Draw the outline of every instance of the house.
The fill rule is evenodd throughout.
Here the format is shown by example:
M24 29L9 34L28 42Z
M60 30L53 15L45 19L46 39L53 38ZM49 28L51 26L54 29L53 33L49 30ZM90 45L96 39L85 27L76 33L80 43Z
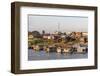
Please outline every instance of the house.
M45 39L50 39L50 34L44 34L42 37Z
M76 33L74 32L73 31L70 35L71 38L75 38Z
M32 35L28 35L29 40L30 39L34 38L34 36Z
M83 44L76 44L72 46L77 49L77 53L84 53L84 49L85 51L87 47L87 45Z
M43 37L45 39L54 39L54 35L52 34L44 34Z
M66 35L62 34L61 37L62 38L66 38Z
M88 38L86 37L81 37L80 40L80 44L84 44L88 43Z
M88 33L87 32L83 32L82 35L83 37L87 37L88 35Z
M76 38L78 38L82 37L82 32L76 32L75 35Z
M32 41L34 37L32 34L32 32L28 32L28 41Z

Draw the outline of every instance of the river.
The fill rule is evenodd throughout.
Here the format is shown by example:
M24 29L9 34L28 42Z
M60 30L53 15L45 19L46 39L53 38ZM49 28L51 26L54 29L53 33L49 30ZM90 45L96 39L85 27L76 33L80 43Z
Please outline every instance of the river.
M37 52L31 49L28 49L28 59L29 61L36 60L48 60L61 59L79 59L88 58L88 53L82 54L60 54L55 52L47 53L44 51L37 51Z

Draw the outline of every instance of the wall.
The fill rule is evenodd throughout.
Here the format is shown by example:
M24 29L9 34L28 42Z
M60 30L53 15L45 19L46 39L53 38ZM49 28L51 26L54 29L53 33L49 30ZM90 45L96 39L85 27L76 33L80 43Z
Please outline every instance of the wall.
M16 1L35 2L51 3L64 4L81 5L94 6L98 6L99 8L98 17L100 17L100 1L98 0L1 0L0 3L0 76L17 76L11 73L10 72L10 64L11 56L10 58L11 52L11 47L10 49L11 45L10 46L11 42L10 38L11 34L11 16L10 14L11 12L10 7L11 9L10 4L11 2ZM98 66L99 66L98 70L87 70L75 71L59 72L45 73L31 74L27 74L17 75L20 76L24 76L22 75L27 76L56 76L54 75L59 76L92 76L96 75L94 76L99 76L100 70L99 72L100 68L100 60L99 58ZM98 57L100 58L100 48L98 48L98 52L99 56ZM100 41L100 35L98 37L98 44ZM100 22L98 22L98 28L99 28L100 26L99 27ZM100 33L100 30L98 29L98 34L99 33ZM100 21L100 18L98 18L98 21ZM100 45L99 43L98 47Z

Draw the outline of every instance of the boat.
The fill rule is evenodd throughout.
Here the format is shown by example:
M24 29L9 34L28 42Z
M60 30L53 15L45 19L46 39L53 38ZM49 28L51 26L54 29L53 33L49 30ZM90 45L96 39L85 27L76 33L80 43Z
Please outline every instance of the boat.
M70 52L69 51L69 49L64 48L63 52L66 53Z
M61 48L59 46L57 49L57 53L61 53Z

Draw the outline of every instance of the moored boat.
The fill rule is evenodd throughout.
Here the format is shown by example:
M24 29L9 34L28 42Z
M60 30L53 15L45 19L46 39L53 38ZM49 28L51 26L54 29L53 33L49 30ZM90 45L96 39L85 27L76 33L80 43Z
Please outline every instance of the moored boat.
M59 46L57 49L57 53L61 53L61 48Z

